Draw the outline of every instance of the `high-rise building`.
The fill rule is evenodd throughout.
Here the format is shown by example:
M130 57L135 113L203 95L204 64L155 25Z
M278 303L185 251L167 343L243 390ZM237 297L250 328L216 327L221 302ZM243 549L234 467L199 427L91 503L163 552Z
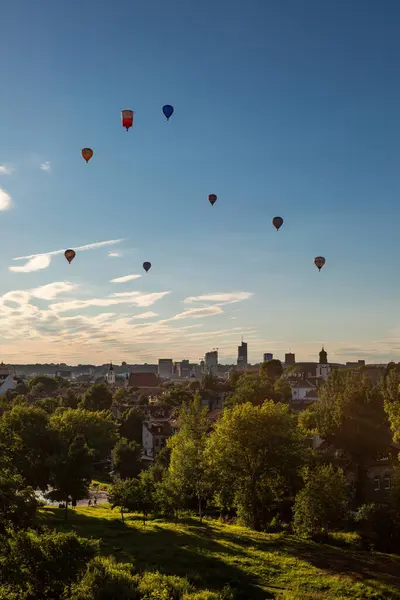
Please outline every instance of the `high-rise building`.
M205 355L204 361L205 365L205 371L208 373L216 373L218 368L218 350L212 350L214 351L207 352Z
M171 379L173 375L173 360L171 359L159 359L158 364L158 374L160 378L165 379Z
M238 347L238 357L237 362L238 366L245 367L246 367L248 363L247 345L248 344L242 341L241 345L239 346Z
M293 353L286 353L285 356L285 364L288 365L294 365L295 363L295 354Z
M273 360L273 354L271 353L264 353L263 358L263 362L267 362L271 360Z

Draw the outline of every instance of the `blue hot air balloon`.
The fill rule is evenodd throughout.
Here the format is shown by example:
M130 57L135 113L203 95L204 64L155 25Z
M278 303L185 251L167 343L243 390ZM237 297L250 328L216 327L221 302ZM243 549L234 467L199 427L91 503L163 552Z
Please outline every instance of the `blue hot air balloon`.
M164 105L162 109L163 112L168 121L170 117L171 117L174 111L174 110L173 106L169 105Z

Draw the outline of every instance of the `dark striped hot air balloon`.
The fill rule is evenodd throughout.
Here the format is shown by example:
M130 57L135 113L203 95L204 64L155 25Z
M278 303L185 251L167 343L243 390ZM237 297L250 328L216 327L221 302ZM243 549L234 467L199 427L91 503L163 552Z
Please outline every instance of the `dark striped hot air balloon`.
M147 261L143 263L143 267L146 272L148 272L149 271L151 267L151 263Z
M85 160L88 164L88 162L92 157L94 153L92 149L90 148L83 148L81 152L82 156Z
M70 264L75 257L76 255L76 252L72 249L67 249L64 254L65 257Z
M314 263L317 267L320 272L321 268L325 265L326 260L325 258L321 256L318 256L314 259Z
M212 206L214 205L214 204L217 200L217 195L213 194L210 194L208 198L209 201Z
M278 231L283 224L283 219L280 217L275 217L272 219L272 223L273 225L276 229Z

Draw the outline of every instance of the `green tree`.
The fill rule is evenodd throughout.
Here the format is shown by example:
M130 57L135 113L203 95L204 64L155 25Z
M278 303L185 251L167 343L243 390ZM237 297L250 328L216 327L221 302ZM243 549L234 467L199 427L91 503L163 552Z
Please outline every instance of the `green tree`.
M266 400L275 398L273 382L268 378L264 376L248 374L243 374L238 380L233 393L227 400L227 405L232 406L249 402L256 406L261 405Z
M114 447L113 454L113 467L114 469L122 479L126 479L136 477L139 473L141 469L141 446L135 441L129 441L125 438L121 438Z
M57 412L50 417L50 424L52 428L63 433L67 439L71 441L78 435L82 435L84 438L88 447L94 451L94 461L101 461L110 458L112 449L116 443L117 437L117 427L112 418L110 413L102 412L97 412L81 409L67 409L60 412Z
M204 453L209 425L207 418L207 408L202 407L200 395L198 393L189 406L184 405L179 414L179 430L173 437L168 440L168 446L171 451L169 470L171 480L182 496L188 499L197 498L199 516L202 520L202 504L208 489L208 469L204 457Z
M35 402L35 406L44 410L49 414L53 414L60 405L60 400L57 398L49 397L47 398L43 398L39 399Z
M3 597L27 600L56 600L69 597L68 591L84 572L88 563L98 553L98 542L80 538L74 533L57 533L53 531L47 530L41 533L34 531L26 531L10 532L7 539L4 535L0 549L1 579L1 591L8 593Z
M331 464L318 466L313 471L305 467L303 475L305 487L297 493L294 508L294 529L297 534L306 537L314 537L328 533L343 526L349 507L349 486L342 470L334 468Z
M110 600L114 599L123 600L132 600L139 597L138 586L139 578L135 573L134 566L130 563L119 563L112 557L97 557L89 562L85 573L81 580L72 586L70 600Z
M99 383L91 386L85 393L82 397L80 405L81 408L93 411L97 411L110 410L112 403L112 394L108 387L106 383Z
M22 477L14 472L9 468L3 468L0 471L0 533L4 534L7 528L25 528L32 525L36 513L37 503L33 489L26 486Z
M42 409L21 404L4 413L0 419L0 447L3 451L3 457L9 457L14 467L23 477L27 485L43 489L47 487L49 476L49 461L54 451L55 442L53 433L49 425L49 415Z
M334 371L320 390L320 402L315 405L315 417L317 429L320 436L336 450L342 450L348 458L348 463L357 470L356 487L356 502L360 503L363 497L363 493L366 480L366 471L368 463L380 452L386 451L390 442L390 437L388 421L384 409L383 395L380 388L357 372L346 372Z
M171 407L180 407L184 404L190 403L193 399L193 392L185 388L179 384L174 384L166 389L162 396L162 401L166 406Z
M382 383L385 410L390 424L394 442L400 442L400 377L395 368L387 370L389 371L385 379Z
M40 384L43 387L39 388L46 393L51 393L57 390L60 386L59 382L54 378L49 376L43 375L38 375L28 380L28 388L31 393L33 389Z
M225 410L223 416L216 424L207 444L207 458L214 481L214 488L216 492L230 488L235 493L235 501L241 516L252 528L259 530L266 525L270 517L269 509L289 489L304 458L304 441L294 415L290 413L287 406L268 401L261 406L253 406L250 402L237 405L231 409Z
M143 422L144 418L143 409L138 407L134 407L124 412L119 430L120 436L125 438L131 441L134 441L141 445L142 443L142 436Z
M75 409L78 408L79 400L80 402L78 395L71 389L67 389L65 393L59 398L60 404L62 407Z
M283 367L281 361L277 359L271 359L271 360L264 362L260 365L260 370L259 368L260 375L266 376L266 377L274 382L282 376L283 372Z
M48 497L53 500L65 502L65 519L67 519L68 511L68 505L70 501L76 501L87 497L91 480L93 459L92 454L85 442L84 436L78 435L71 440L66 436L64 432L58 431L58 441L59 447L57 453L53 457L50 483L52 490L48 493Z

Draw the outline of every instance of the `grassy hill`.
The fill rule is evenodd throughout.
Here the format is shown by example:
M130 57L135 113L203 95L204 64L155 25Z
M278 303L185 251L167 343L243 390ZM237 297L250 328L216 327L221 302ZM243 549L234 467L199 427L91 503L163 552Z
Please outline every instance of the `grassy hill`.
M221 592L228 585L237 592L236 598L242 600L263 600L269 598L290 600L325 599L349 599L400 600L400 558L385 554L364 552L308 542L281 534L260 534L241 527L226 525L213 521L207 521L202 525L194 519L185 524L154 520L143 525L141 517L129 514L124 524L120 521L118 511L112 511L108 505L88 507L82 507L69 511L69 524L63 524L63 510L47 507L41 510L40 522L61 531L73 529L83 537L101 538L101 553L107 556L112 554L119 561L133 563L139 571L159 571L164 574L186 576L200 590L208 589Z

